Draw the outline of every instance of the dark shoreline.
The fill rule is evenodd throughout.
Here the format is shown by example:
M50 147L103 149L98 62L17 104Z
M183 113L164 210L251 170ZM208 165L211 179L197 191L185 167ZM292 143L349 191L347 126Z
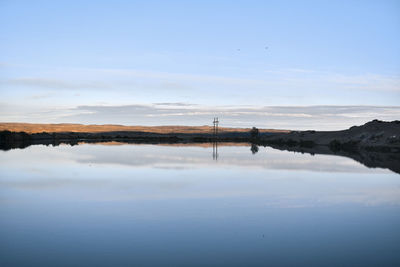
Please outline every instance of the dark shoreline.
M249 131L222 131L216 136L211 133L183 133L179 132L169 133L161 133L138 131L118 131L96 132L45 132L37 133L15 132L5 130L0 132L0 148L4 149L9 146L10 148L17 147L19 143L26 144L55 143L62 141L69 142L112 141L155 143L189 143L224 142L244 142L253 143L259 145L277 145L282 146L311 148L315 146L329 146L332 151L353 151L364 150L395 153L400 151L400 121L386 122L375 120L360 126L354 126L349 129L340 131L301 131L279 132L267 132L256 129Z

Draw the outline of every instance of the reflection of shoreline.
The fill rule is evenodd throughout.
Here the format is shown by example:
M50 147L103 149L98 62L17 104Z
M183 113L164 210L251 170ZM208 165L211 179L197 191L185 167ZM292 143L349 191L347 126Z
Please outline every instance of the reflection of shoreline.
M307 153L313 155L317 154L324 155L328 155L341 156L345 157L350 158L360 163L369 168L381 168L388 169L396 173L400 173L400 153L379 152L363 150L350 151L344 150L333 150L328 146L315 146L310 148L304 147L295 146L293 147L285 145L267 145L279 150L285 151L289 151L303 153Z
M215 143L206 142L208 143L161 143L155 144L160 146L181 147L197 147L210 148L215 145L213 144ZM78 142L78 144L88 144L109 146L130 145L147 145L147 143L129 143L121 141L107 141L103 142L93 143L82 142ZM249 143L245 142L238 143L234 142L218 142L218 147L228 146L230 147L234 146L239 147L245 147L249 146Z
M27 141L21 140L13 142L6 143L0 144L0 149L5 151L13 149L23 149L28 147L32 145L43 145L50 146L68 145L72 146L76 145L87 144L110 146L129 145L148 145L150 144L163 146L184 147L199 147L210 148L216 145L217 142L201 141L197 142L181 141L174 141L136 140L118 139L114 140L104 139L98 139L91 140L93 139L84 140L86 139L73 140L69 139L49 140L39 140ZM217 146L249 146L251 142L245 141L239 142L225 141L219 141Z
M32 145L49 145L53 146L64 145L70 145L72 146L84 144L92 144L108 146L129 145L155 145L177 147L198 147L209 148L213 147L213 159L217 160L219 156L218 151L219 146L225 147L244 146L250 147L249 152L254 154L258 153L259 145L246 142L226 142L222 141L216 142L159 142L118 140L114 141L106 140L59 140L55 141L47 140L36 140L38 141L28 143L20 142L9 144L1 147L1 150L8 150L17 148L22 149ZM335 150L328 146L315 146L311 147L293 146L278 144L269 144L265 146L284 151L289 151L303 153L307 153L311 155L317 154L339 156L350 158L360 163L369 168L382 168L387 169L400 174L400 154L398 153L381 152L362 150L351 151L343 150Z

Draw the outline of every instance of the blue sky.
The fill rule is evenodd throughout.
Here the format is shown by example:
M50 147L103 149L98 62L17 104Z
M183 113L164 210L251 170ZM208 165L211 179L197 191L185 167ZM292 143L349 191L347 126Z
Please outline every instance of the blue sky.
M361 123L372 118L400 119L400 1L233 1L137 1L0 1L0 121L63 122L143 124L207 124L206 116L214 117L212 113L226 118L227 126L260 126L304 128L321 125L314 120L319 106L327 106L331 108L327 114L336 114L341 107L359 107L357 120L346 120L355 117L354 113L331 117L327 120L319 118L324 128L345 127L352 123ZM130 119L123 112L139 106L152 111ZM248 112L249 108L257 112L258 120L242 116L244 108ZM294 125L301 114L311 119L299 125ZM281 125L282 114L291 114L287 124ZM293 106L304 109L292 115ZM228 110L238 112L234 117ZM118 113L104 112L119 109ZM284 113L281 107L290 107ZM258 115L265 112L265 119ZM166 104L160 111L160 103Z

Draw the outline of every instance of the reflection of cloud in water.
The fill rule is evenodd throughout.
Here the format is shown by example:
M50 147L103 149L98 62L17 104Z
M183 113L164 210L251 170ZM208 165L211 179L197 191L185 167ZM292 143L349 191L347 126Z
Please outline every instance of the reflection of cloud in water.
M80 163L114 164L130 166L149 166L157 168L175 169L210 167L210 164L215 167L224 167L228 166L248 168L258 168L282 170L301 170L323 172L370 172L372 171L351 159L335 156L318 155L312 156L308 154L304 154L282 151L277 150L269 147L261 147L257 155L251 155L250 145L244 146L220 146L218 164L212 163L212 148L190 146L180 147L175 146L137 145L126 145L118 149L111 149L107 147L96 146L96 148L90 149L84 148L80 149L80 153L84 152L85 157L79 159Z
M165 199L218 199L235 199L243 201L243 205L257 205L265 207L302 207L336 205L347 203L367 205L400 205L400 180L397 175L385 170L377 169L369 169L351 159L340 157L319 155L313 156L287 152L261 147L257 155L252 155L249 147L220 147L220 157L217 162L212 160L212 148L194 147L177 147L146 145L104 146L94 145L82 145L73 147L65 146L53 147L33 146L23 150L16 150L0 153L1 168L0 184L4 198L9 200L15 198L19 201L53 201L57 200L82 201L125 201Z

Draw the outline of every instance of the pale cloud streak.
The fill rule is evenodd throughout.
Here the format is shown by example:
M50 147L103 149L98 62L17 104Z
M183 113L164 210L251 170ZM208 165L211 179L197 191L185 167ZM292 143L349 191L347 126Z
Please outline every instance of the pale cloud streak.
M333 72L291 68L279 70L265 70L260 74L253 77L241 77L225 75L212 75L139 70L135 69L126 69L74 68L72 69L59 69L54 72L48 72L34 76L17 77L9 79L4 79L0 81L1 87L23 86L40 88L67 89L114 89L132 87L152 88L161 90L190 89L196 90L200 88L204 85L211 85L215 88L221 88L221 86L232 86L232 88L252 89L261 88L267 90L272 88L277 90L281 89L312 88L331 88L337 90L343 89L364 90L389 91L400 92L400 75L388 75L368 73L361 73L352 75Z
M34 87L46 89L59 89L64 90L87 89L106 89L110 88L110 85L104 82L98 81L81 81L75 82L77 81L71 81L60 79L55 79L35 77L24 77L20 78L10 79L0 83L4 86L15 86Z
M360 125L374 119L392 121L400 118L400 106L387 107L377 106L209 106L178 102L174 103L141 104L116 106L94 105L83 105L71 108L46 109L38 108L27 113L13 111L11 105L1 111L0 121L10 121L51 123L66 122L70 123L101 124L152 125L210 125L212 118L218 116L221 122L221 126L230 127L250 127L255 126L261 128L296 129L336 130L345 129L355 125Z

